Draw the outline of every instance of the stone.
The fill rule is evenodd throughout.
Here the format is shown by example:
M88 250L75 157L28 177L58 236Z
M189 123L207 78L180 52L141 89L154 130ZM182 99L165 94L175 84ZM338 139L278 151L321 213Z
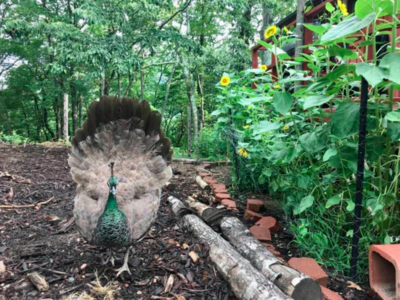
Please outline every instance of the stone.
M248 199L247 202L247 210L249 210L255 212L259 212L263 205L264 204L263 201L256 199Z
M267 228L272 232L276 233L280 231L281 229L276 219L272 217L264 217L262 218L254 225L262 227Z
M369 250L369 273L370 285L372 289L381 299L385 300L400 299L400 244L392 244L388 245L372 245Z
M246 210L244 216L245 219L250 220L256 222L260 220L263 216L255 212L248 210Z
M340 295L335 292L334 292L323 286L321 286L321 288L323 296L323 300L344 300Z
M291 258L288 262L289 266L295 269L304 274L309 276L315 280L322 286L326 287L328 282L328 276L313 258Z
M225 188L216 188L218 189L214 189L214 193L216 194L219 193L223 193L227 194L228 192L229 191Z
M215 197L220 200L227 199L231 200L231 198L229 194L220 193L216 193L218 194L215 194Z
M254 235L253 236L262 242L272 241L271 233L268 229L257 226L253 226L250 228L250 232Z
M232 200L225 199L221 201L221 204L225 206L229 209L236 209L236 202Z
M270 252L276 256L280 256L282 254L278 251L277 251L273 245L265 243L262 244L270 251Z
M204 177L203 180L209 184L216 184L219 182L211 177Z
M217 188L222 188L226 189L226 186L224 184L220 184L216 183L218 184L211 184L212 190L219 189Z

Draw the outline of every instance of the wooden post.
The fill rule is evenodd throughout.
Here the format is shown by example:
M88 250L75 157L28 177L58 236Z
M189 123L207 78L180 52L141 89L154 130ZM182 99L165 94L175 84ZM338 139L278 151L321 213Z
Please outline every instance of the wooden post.
M63 125L64 133L64 140L66 144L69 140L68 131L68 98L68 94L64 93L64 106L63 113L64 127Z

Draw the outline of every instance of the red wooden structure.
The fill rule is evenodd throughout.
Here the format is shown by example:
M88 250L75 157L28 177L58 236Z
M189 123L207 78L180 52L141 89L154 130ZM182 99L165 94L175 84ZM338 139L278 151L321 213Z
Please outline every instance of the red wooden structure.
M310 24L315 24L316 20L318 22L320 16L326 12L325 7L328 2L336 5L337 0L314 0L314 1L306 3L305 7L312 6L314 7L306 13L304 18L304 22ZM276 26L280 28L284 27L288 28L296 26L296 12L294 12L278 23ZM258 44L252 47L252 68L258 68L259 64L259 51L265 51L266 48ZM303 45L313 44L313 32L304 27ZM268 69L272 71L272 75L277 76L274 54L272 54L271 62L268 66ZM354 12L354 9L356 0L348 0L347 7L349 13ZM400 90L394 90L394 102L400 102ZM363 41L360 34L360 39L351 46L350 49L355 50L356 46ZM373 52L372 45L370 45L368 51L368 59L372 59ZM313 72L308 68L307 63L303 63L303 70L307 70L311 73ZM366 47L361 47L358 51L363 53L366 51ZM362 62L358 59L354 59L349 62L354 63ZM309 54L311 50L307 49L303 49L304 53ZM391 21L392 17L387 15L384 19ZM398 27L396 36L400 37L400 29ZM385 43L391 42L391 36L387 36L388 40ZM363 33L368 31L364 28ZM370 28L368 32L371 32Z

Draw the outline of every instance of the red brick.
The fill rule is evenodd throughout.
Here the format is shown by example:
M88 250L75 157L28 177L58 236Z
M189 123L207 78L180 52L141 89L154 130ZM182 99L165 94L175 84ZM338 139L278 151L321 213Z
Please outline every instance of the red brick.
M274 217L264 217L262 218L254 225L262 227L267 228L272 232L279 232L281 228L280 228L279 224Z
M282 254L278 251L277 251L273 245L265 243L262 244L272 253L276 256L280 256Z
M214 191L215 195L217 193L228 193L228 190L225 188L218 188L214 189Z
M216 198L221 200L226 199L232 200L231 199L231 198L229 194L219 193L215 194L215 196Z
M332 291L323 286L321 286L321 288L323 296L323 300L344 300L340 295L335 292Z
M369 271L370 285L373 291L375 292L384 300L400 299L400 244L392 244L390 245L372 245L369 250Z
M322 286L326 287L328 282L328 276L313 258L291 258L288 262L289 266L309 276L315 280Z
M218 188L222 188L226 189L226 186L223 184L211 184L212 189L214 190Z
M255 222L259 221L263 216L255 212L248 210L246 210L244 216L244 218Z
M201 167L205 169L209 168L212 166L209 164L203 164Z
M254 212L259 212L263 205L264 204L263 201L256 199L248 199L247 202L247 210L250 210Z
M221 201L221 204L225 206L229 209L236 209L236 202L232 200L229 200L225 199Z
M250 231L253 235L254 237L263 242L270 241L272 240L271 233L268 229L257 226L252 226L250 229Z
M219 182L211 177L204 177L203 180L209 184L216 184Z

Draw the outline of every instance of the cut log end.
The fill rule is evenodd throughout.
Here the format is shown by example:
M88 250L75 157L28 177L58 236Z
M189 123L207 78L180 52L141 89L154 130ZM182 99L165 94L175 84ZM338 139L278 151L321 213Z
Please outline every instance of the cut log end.
M293 293L291 296L294 300L307 300L322 299L322 293L321 288L316 281L311 278L303 278L300 282L295 285Z

